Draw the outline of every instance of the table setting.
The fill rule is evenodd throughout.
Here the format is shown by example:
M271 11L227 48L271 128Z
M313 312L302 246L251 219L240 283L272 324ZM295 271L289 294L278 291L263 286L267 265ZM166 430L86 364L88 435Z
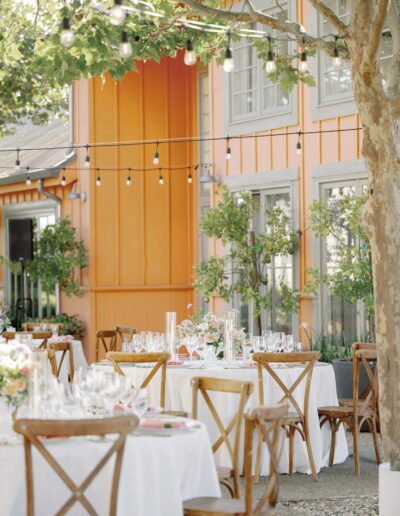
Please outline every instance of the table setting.
M71 385L67 386L48 373L45 353L33 350L21 343L0 344L0 460L9 466L0 470L0 498L2 502L2 514L18 516L25 513L24 449L22 438L13 431L13 423L19 419L62 420L84 420L134 414L139 417L139 426L128 435L122 465L117 514L122 516L134 513L138 515L181 515L183 500L198 496L221 496L209 437L204 423L190 419L163 415L149 407L146 390L135 389L128 377L123 377L112 371L79 368ZM111 439L95 435L80 437L62 437L42 439L54 457L77 484L83 480L110 445ZM55 514L69 495L68 489L52 471L34 448L33 453L35 484L36 514ZM112 464L108 463L85 493L99 514L107 514ZM76 503L68 514L82 514L82 507Z

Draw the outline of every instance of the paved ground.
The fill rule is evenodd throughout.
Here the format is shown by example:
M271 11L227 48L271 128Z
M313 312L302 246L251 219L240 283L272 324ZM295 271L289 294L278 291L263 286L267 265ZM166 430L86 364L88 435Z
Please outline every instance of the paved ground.
M371 434L362 433L360 437L360 475L356 477L354 473L354 465L353 458L349 457L345 463L321 470L318 476L318 482L313 482L309 475L296 474L291 477L287 475L281 475L279 481L279 502L277 508L277 515L282 516L365 516L378 515L378 467L375 460ZM351 435L347 434L350 455L352 452L352 442ZM261 483L255 487L255 496L262 491Z

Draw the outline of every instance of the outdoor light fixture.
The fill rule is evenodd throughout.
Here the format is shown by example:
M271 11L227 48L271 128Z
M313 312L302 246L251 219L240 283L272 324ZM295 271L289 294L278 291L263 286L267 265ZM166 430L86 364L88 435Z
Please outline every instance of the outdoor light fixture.
M196 54L193 48L193 44L191 40L189 38L186 42L186 48L184 56L184 63L189 66L196 64L197 58Z
M226 152L226 160L230 160L232 155L231 149L229 143L230 140L228 136L226 139L227 143Z
M193 181L192 176L190 170L187 178L187 182L188 184L192 184Z
M268 36L269 49L267 57L266 65L266 69L267 73L272 73L276 71L276 67L275 56L274 52L272 50L271 42L271 38L272 37Z
M19 152L19 148L17 151L17 157L14 168L14 171L17 172L20 170L20 165Z
M299 71L303 73L304 73L308 71L308 67L307 54L306 50L303 48L303 49L300 55ZM303 47L304 47L305 41L304 37L303 40Z
M301 155L302 153L301 138L301 134L302 134L301 130L299 130L298 135L298 141L296 147L296 153L297 155Z
M100 173L100 169L97 168L96 171L97 169L96 185L97 187L101 186L101 180Z
M32 183L29 173L29 167L26 167L26 181L25 181L27 186L30 186Z
M129 174L126 180L126 186L131 186L131 179L130 172ZM130 169L128 170L130 171Z
M158 145L159 145L157 141L156 146L156 150L154 154L153 161L154 166L159 164L159 158Z
M63 175L61 179L61 182L60 183L63 188L64 186L65 188L66 184L65 169L64 167L63 171Z
M89 147L90 146L86 145L86 155L84 163L84 167L86 168L90 168L90 160L89 151Z
M339 68L342 64L342 60L339 54L339 51L337 47L337 41L338 37L336 35L335 38L335 45L333 53L332 62L332 63L334 67Z
M210 172L210 165L208 164L204 164L206 165L201 165L201 172L199 178L199 183L203 184L212 183L216 183L217 185L221 183L221 179L219 175L216 176L218 177L214 177Z
M111 24L115 26L118 26L123 24L125 20L126 16L126 11L123 9L122 4L122 0L114 0L114 4L112 8L110 9L109 14L109 19Z
M80 200L84 203L87 199L87 194L84 192L78 193L76 190L77 184L75 183L72 188L72 190L68 195L68 199L71 200Z
M164 181L163 177L161 173L161 170L160 172L159 179L159 183L160 185L164 185Z
M71 29L70 19L68 17L64 17L62 21L61 28L60 41L62 45L63 46L67 48L71 47L74 43L75 35L73 31Z
M225 72L229 73L233 71L235 66L233 58L233 52L231 46L231 33L229 30L227 34L228 36L227 47L225 51L225 60L224 58L223 68Z
M128 35L126 31L121 32L121 40L119 50L120 57L124 59L129 58L132 54L132 47L130 41L129 43Z

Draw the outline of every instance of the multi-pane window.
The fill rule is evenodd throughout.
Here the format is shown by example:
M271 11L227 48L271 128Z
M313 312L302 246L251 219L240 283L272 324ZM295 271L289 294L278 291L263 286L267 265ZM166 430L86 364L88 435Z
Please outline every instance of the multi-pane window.
M265 62L258 59L253 43L255 39L242 37L240 41L234 42L233 46L235 69L230 75L230 123L251 120L288 113L291 109L291 96L288 91L283 89L277 84L271 82L265 69ZM287 54L289 50L288 41L274 41L272 37L274 51L279 54ZM275 8L264 11L271 15L282 14L281 10ZM258 25L253 25L252 29L261 29Z
M342 298L332 293L324 286L321 290L321 307L322 329L340 345L351 342L361 338L366 338L368 331L365 313L362 303L351 304ZM339 200L348 196L360 196L366 189L366 180L358 180L350 182L323 185L320 192L321 198L326 200L333 211ZM337 236L330 235L321 242L320 252L321 260L320 267L322 273L333 273L339 269L339 246ZM357 245L356 239L349 229L345 220L338 215L335 220L339 228L340 238L350 246Z

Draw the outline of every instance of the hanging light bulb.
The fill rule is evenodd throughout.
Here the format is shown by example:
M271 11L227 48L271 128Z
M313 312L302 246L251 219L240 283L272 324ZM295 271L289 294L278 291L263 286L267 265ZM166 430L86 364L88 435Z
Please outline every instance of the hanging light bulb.
M303 49L300 55L299 71L302 73L304 73L308 71L308 64L307 57L307 53L304 47L305 41L304 37L303 40Z
M90 160L89 151L89 147L90 146L86 145L86 155L84 163L84 167L86 168L90 168Z
M95 169L97 170L96 185L97 187L101 186L101 180L100 173L100 169Z
M15 162L14 171L17 172L20 170L20 164L19 153L19 149L17 149L17 158Z
M61 182L60 183L62 187L66 186L65 167L63 170L63 175L61 179Z
M161 173L161 168L160 170L159 179L159 183L160 185L164 185L164 181L163 177Z
M109 11L109 19L111 24L115 26L118 26L123 24L125 20L126 16L126 12L122 6L122 0L114 0L114 4L113 6Z
M131 177L130 173L131 169L129 167L128 172L129 170L129 174L126 180L126 186L131 186Z
M187 182L188 184L192 184L193 181L192 176L190 171L189 169L189 173L187 178Z
M30 168L28 167L26 167L26 181L25 181L27 186L30 186L32 183L29 173Z
M121 40L119 50L120 57L124 59L129 58L132 54L132 47L130 41L129 43L128 35L126 31L121 32Z
M275 56L274 52L272 50L271 41L271 37L269 36L268 35L269 49L266 64L266 69L267 73L272 73L276 71L276 67Z
M157 141L156 146L156 150L154 154L153 161L154 166L159 164L159 158L158 145L159 145Z
M335 45L332 58L332 62L333 66L337 68L341 67L342 64L342 60L339 54L339 51L337 47L337 41L338 37L336 35L335 38Z
M72 46L74 42L75 36L74 32L71 29L70 19L68 17L64 17L62 21L61 27L60 40L61 44L65 47L68 48Z
M197 58L196 54L193 48L193 44L191 40L189 38L186 42L186 48L184 56L184 63L189 66L196 64Z
M227 144L226 149L226 160L230 160L231 158L232 153L231 150L229 143L230 140L228 136L226 139Z
M231 46L231 34L229 30L228 32L228 36L227 47L225 51L225 57L223 65L223 68L225 72L229 73L233 71L235 66L233 58L233 52Z
M301 134L302 134L301 130L299 130L298 135L298 141L296 145L296 153L297 155L301 155L302 153L301 138Z

